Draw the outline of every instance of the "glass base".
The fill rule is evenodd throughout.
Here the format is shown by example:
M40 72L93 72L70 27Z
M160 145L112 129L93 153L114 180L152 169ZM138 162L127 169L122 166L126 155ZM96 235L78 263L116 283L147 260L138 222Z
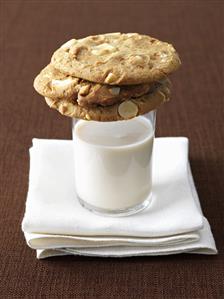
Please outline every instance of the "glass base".
M117 217L122 217L132 215L138 213L148 207L151 202L152 198L152 193L145 201L140 204L134 206L129 208L124 209L112 210L105 209L97 207L94 206L84 201L79 197L78 198L79 201L82 206L90 211L94 213L102 216Z

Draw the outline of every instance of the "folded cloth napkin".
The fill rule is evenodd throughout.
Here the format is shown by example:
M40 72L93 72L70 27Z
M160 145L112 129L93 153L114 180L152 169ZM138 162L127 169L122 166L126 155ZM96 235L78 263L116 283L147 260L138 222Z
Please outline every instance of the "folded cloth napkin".
M106 217L94 214L81 206L78 201L75 190L73 145L73 141L33 139L33 146L30 150L30 164L29 187L27 198L25 215L22 224L22 228L27 244L32 248L37 250L37 258L44 258L52 256L73 254L78 255L90 255L106 257L118 257L148 255L162 255L186 252L192 253L211 254L217 253L215 244L208 221L203 216L188 161L188 139L183 137L176 138L156 138L154 143L153 164L153 198L149 207L138 214L125 217Z

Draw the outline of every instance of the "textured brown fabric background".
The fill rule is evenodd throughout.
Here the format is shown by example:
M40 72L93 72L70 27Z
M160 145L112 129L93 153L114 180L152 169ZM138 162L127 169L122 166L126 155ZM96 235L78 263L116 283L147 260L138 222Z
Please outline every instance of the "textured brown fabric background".
M161 299L202 298L224 298L223 281L224 271L224 177L223 168L224 151L223 58L223 1L32 1L0 0L1 24L0 91L0 167L1 190L0 211L0 298L126 298L130 299L143 298ZM49 60L53 50L66 40L91 34L115 31L144 33L172 42L178 50L183 62L182 69L172 76L174 88L172 101L161 108L158 114L157 136L187 136L190 140L190 159L194 177L204 213L210 222L219 251L219 256L182 255L159 257L149 257L113 259L78 257L61 257L38 261L35 257L35 252L26 246L20 227L24 211L28 181L29 160L28 151L33 137L44 138L70 138L70 120L49 109L42 98L35 92L32 86L33 78Z

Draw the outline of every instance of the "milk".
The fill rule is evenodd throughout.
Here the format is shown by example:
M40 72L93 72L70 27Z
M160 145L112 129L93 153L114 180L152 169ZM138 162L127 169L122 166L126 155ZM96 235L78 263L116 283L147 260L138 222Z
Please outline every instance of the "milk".
M79 120L75 125L73 132L75 155L75 172L76 190L81 201L86 203L91 207L112 211L129 209L139 205L149 198L152 188L152 178L151 174L152 160L152 153L154 134L153 126L149 120L141 116L130 120L125 121L105 122L100 122Z

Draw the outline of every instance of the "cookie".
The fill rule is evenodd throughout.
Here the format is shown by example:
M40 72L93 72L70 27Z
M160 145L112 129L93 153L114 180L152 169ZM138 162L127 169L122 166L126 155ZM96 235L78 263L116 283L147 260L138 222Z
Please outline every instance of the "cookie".
M134 98L130 99L108 106L104 107L100 106L92 107L82 107L76 102L63 99L53 99L45 97L46 103L52 108L58 110L61 114L75 118L79 118L87 120L104 121L113 121L130 119L136 116L144 114L159 107L161 104L169 99L170 92L169 87L170 83L167 79L163 84L156 88L155 88L154 92L149 93L138 98Z
M122 34L120 33L111 33L92 36L80 39L72 39L60 47L53 55L51 61L55 68L68 75L80 78L102 84L117 85L126 85L139 84L157 81L178 68L180 64L180 60L177 53L172 45L158 40L149 36L135 33Z
M76 88L77 84L79 84L80 79L75 77L67 76L64 74L55 69L52 65L51 66L50 64L45 67L35 79L34 82L34 87L37 92L42 95L46 97L55 98L63 98L67 99L71 97L75 93L77 93Z
M60 99L70 99L74 101L77 101L80 106L85 107L93 106L97 105L106 106L114 104L118 102L126 100L132 98L136 98L148 93L152 90L157 83L149 83L134 85L113 86L109 85L95 83L70 76L65 75L56 69L50 64L45 67L35 79L34 82L34 87L38 93L44 96L52 99L56 98Z

